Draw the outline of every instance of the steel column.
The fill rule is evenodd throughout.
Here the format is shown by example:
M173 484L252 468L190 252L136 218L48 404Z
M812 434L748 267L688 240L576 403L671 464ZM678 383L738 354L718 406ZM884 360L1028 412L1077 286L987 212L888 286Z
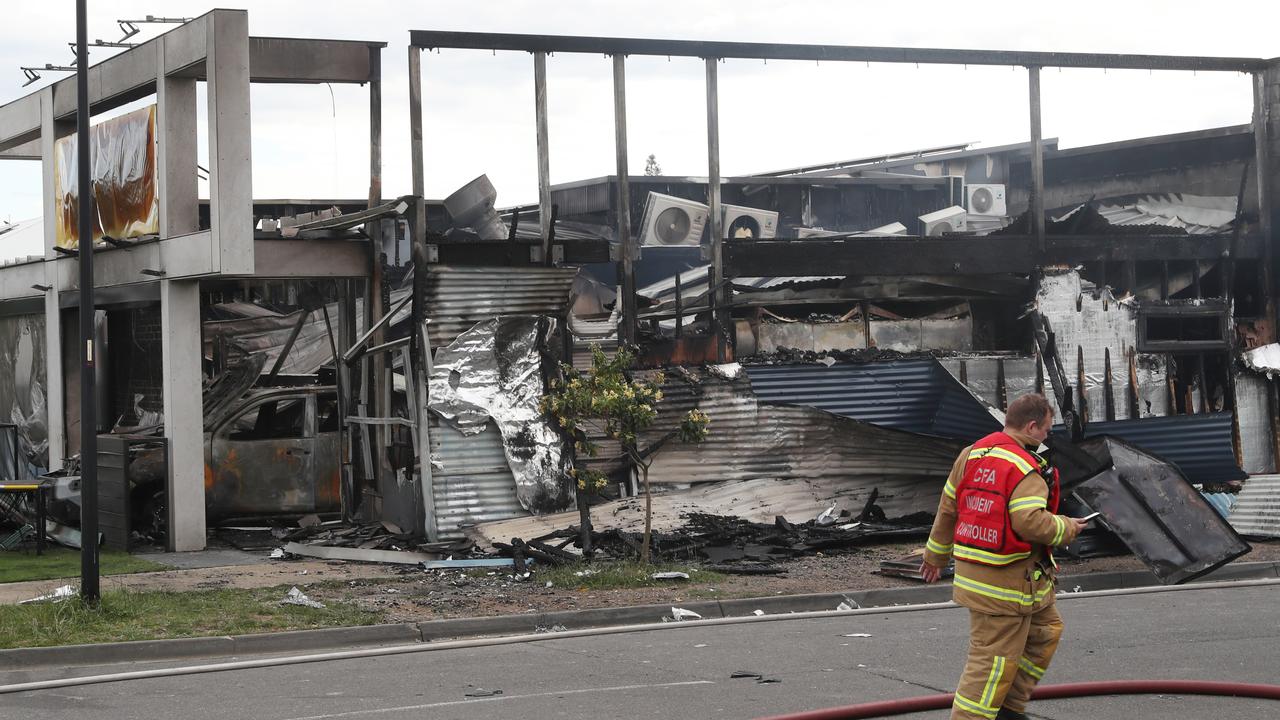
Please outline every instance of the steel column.
M80 384L81 418L81 596L87 603L96 604L99 600L98 507L96 462L97 458L96 444L97 418L94 332L93 207L90 167L89 61L87 47L87 0L76 0L77 92L77 142L78 206L77 211L80 282L78 311L81 349L77 353L81 360Z
M382 119L381 60L381 47L371 46L367 49L369 54L370 148L370 179L368 205L371 209L382 203Z
M1032 233L1036 241L1037 252L1043 253L1045 246L1044 190L1044 165L1042 139L1040 66L1028 66L1031 146L1031 188L1029 209Z
M637 254L631 232L629 180L628 171L625 87L625 56L616 53L613 57L613 76L617 194L617 239L621 255L619 262L619 280L622 296L622 316L619 336L621 341L628 346L636 344L637 334L637 308L634 266Z

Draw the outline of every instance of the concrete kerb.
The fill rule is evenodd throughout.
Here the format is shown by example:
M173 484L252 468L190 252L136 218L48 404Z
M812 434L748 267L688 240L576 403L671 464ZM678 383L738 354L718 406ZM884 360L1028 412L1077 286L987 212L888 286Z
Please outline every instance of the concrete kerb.
M194 638L0 650L0 672L54 666L63 667L146 661L155 661L392 645L405 645L455 639L523 634L562 628L570 630L649 624L670 616L672 605L664 604L488 617L437 620L414 624L395 624L334 628L253 635ZM950 599L951 585L945 585L678 603L679 607L698 613L704 620L753 616L757 610L769 615L835 610L842 602L856 608L873 608L945 602ZM1140 588L1154 586L1153 577L1147 572L1118 572L1060 577L1059 586L1066 593ZM1230 564L1196 581L1200 582L1280 578L1280 561Z

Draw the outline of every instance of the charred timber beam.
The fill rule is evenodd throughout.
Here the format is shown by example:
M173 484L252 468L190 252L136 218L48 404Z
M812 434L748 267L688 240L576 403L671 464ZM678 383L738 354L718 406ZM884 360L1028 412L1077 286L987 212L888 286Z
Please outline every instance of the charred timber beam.
M689 41L654 39L412 30L410 36L411 45L423 48L437 48L629 55L674 56L705 58L721 58L971 65L1253 72L1266 68L1266 60L1256 58L1041 52L766 43Z
M1033 236L989 236L956 238L872 238L735 241L724 244L725 273L728 277L831 275L883 275L1029 273L1039 265ZM1078 236L1047 236L1044 265L1161 260L1217 260L1230 253L1231 235L1180 235L1174 236L1084 235ZM1263 249L1261 236L1242 236L1236 250L1236 258L1262 258Z

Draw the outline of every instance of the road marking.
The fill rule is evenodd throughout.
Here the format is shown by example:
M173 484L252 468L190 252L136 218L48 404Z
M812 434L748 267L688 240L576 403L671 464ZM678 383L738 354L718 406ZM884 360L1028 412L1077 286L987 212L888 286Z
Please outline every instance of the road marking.
M712 681L705 680L655 684L643 684L572 690L543 692L521 695L507 695L425 704L350 711L338 713L290 718L286 720L325 720L395 712L409 711L480 703L534 698L632 690L679 687L716 684Z

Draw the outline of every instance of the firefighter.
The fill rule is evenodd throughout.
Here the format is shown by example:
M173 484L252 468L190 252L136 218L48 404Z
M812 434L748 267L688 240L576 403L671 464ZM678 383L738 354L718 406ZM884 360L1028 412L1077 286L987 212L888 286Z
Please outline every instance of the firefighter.
M970 644L967 661L955 695L951 719L1020 720L1034 687L1047 670L1064 628L1055 605L1053 547L1069 544L1085 526L1084 521L1056 514L1059 501L1058 475L1036 451L1047 436L1052 423L1052 409L1043 395L1027 394L1009 405L1003 430L984 437L960 453L947 480L920 570L926 582L936 582L952 557L956 558L953 600L970 610Z

